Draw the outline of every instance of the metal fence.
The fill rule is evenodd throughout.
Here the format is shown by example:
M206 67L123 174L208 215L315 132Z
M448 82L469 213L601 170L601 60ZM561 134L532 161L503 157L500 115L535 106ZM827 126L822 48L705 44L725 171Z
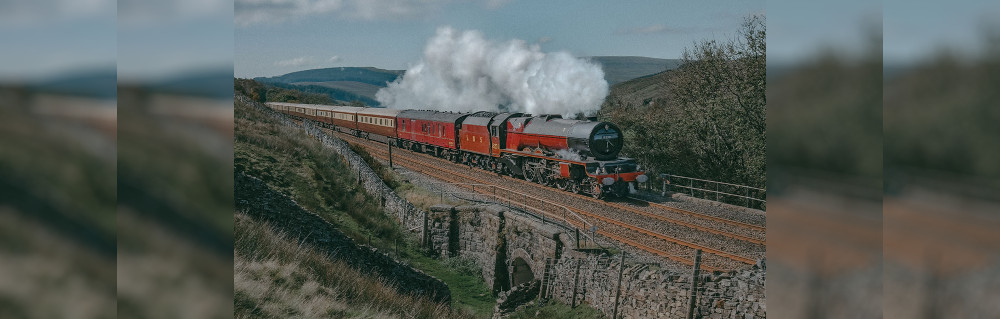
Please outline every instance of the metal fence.
M649 174L652 178L646 183L643 189L653 192L659 192L663 197L670 193L682 193L694 197L763 210L766 208L766 189L690 177L671 174L661 174L657 175Z
M538 219L544 224L551 224L574 233L578 249L605 249L609 246L620 248L615 243L608 241L598 242L597 229L596 225L586 220L565 206L531 195L495 185L472 183L454 183L432 182L438 184L467 188L471 191L449 191L441 190L435 191L440 197L441 203L447 197L468 201L491 203L518 210L528 215Z

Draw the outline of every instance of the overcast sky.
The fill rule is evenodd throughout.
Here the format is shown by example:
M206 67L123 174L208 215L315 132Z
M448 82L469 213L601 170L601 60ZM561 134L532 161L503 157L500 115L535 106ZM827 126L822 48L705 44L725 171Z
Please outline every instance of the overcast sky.
M600 1L435 0L413 1L389 0L237 0L235 7L235 74L239 77L272 76L305 69L342 66L371 66L388 69L404 69L420 60L426 42L440 26L450 26L459 30L480 30L490 40L522 39L530 43L539 43L544 52L567 51L577 56L643 56L661 58L679 58L684 49L697 40L727 37L735 34L746 15L765 13L765 1Z

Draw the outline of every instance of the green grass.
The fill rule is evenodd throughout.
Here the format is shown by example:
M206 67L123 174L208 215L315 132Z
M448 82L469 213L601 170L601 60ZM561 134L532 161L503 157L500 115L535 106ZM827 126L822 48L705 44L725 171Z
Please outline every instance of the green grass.
M270 116L254 108L237 102L235 112L235 135L234 158L235 170L259 178L272 188L289 196L304 208L322 217L359 243L368 243L382 251L388 252L398 259L447 283L452 294L454 308L481 318L490 317L495 302L479 273L469 270L468 263L455 260L441 260L429 257L420 250L419 239L405 231L393 217L382 210L379 201L365 192L357 183L356 174L351 170L342 157L304 133L302 129L282 126ZM384 167L376 167L376 171L397 178L392 171ZM411 190L413 186L398 185L397 188ZM369 162L377 162L368 155Z
M495 298L482 279L481 270L473 263L467 259L461 258L451 258L443 260L435 259L419 253L409 255L407 260L415 267L447 283L452 292L452 306L457 309L462 309L481 318L488 318L492 313L495 303Z
M557 319L592 319L605 318L604 314L593 308L585 305L581 305L574 309L569 305L554 301L549 301L548 303L537 305L532 305L519 309L510 315L508 318L513 319L538 318Z

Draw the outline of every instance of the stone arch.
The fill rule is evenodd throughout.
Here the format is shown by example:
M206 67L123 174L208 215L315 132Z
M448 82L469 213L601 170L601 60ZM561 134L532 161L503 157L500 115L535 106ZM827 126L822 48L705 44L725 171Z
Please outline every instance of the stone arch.
M512 287L527 282L535 280L535 273L533 266L533 260L529 254L522 247L514 251L511 257L513 257L511 263L510 278Z

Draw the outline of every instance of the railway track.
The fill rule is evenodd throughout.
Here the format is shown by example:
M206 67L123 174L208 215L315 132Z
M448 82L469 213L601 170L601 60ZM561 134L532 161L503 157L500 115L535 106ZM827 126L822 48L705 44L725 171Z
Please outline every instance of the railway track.
M753 264L755 260L742 256L663 234L659 232L621 222L612 218L591 213L585 210L573 207L567 207L572 211L593 220L599 220L605 225L610 225L628 231L635 237L655 238L677 246L687 247L686 251L679 251L675 247L665 250L641 243L636 239L626 238L612 232L601 230L600 234L638 248L688 265L692 264L692 260L678 257L678 253L690 255L692 249L701 249L706 252L722 258L746 264ZM423 173L444 181L462 183L473 181L484 184L494 184L488 181L446 168L442 164L443 160L423 154L408 152L405 154L413 154L426 160L437 162L433 164L424 163L410 156L394 157L395 162L409 169ZM380 144L339 133L340 137L362 146L379 158L386 160L389 152L383 148L384 144ZM644 216L660 220L670 221L671 219L632 209L626 206L619 205L624 211L632 211ZM680 222L693 228L718 234L718 230L709 231L704 227L688 223ZM509 179L535 187L542 187L549 191L555 191L544 186L516 179ZM557 217L549 212L536 210L540 213ZM730 263L716 261L712 264L720 264L725 265ZM491 195L480 188L479 193ZM579 227L586 229L580 223L574 223ZM710 263L712 258L706 258L706 262ZM593 199L585 196L574 194L580 197ZM709 266L717 271L719 267ZM563 205L549 202L553 205L561 206ZM566 221L574 224L572 220ZM545 200L534 198L540 201ZM746 236L736 236L737 238Z
M654 202L644 200L632 197L628 199L639 201L648 205L657 207L683 214L697 217L744 228L763 232L767 230L765 226L742 222L732 220L716 216L709 215L678 208Z
M610 206L625 211L662 221L694 229L700 231L712 233L739 240L759 245L766 245L763 237L764 227L723 218L676 208L661 204L644 201L632 198L631 200L640 201L648 206L656 207L676 213L690 216L713 222L718 222L742 229L755 235L746 235L680 220L645 211L641 209L618 203L598 200L589 196L568 192L560 192L562 194L601 205ZM371 147L375 142L340 133L341 137L365 144L372 150L382 155L383 160L387 157L387 150L380 147ZM500 178L516 183L549 191L555 191L546 186L507 176L500 175ZM411 152L407 151L407 154L411 154L431 160L452 163L426 154Z
M458 187L471 190L484 195L493 195L482 188L476 189L470 185L461 184L468 181L485 182L473 177L448 170L440 170L427 169L426 164L414 162L405 158L399 165L416 172L419 172L440 180L453 183ZM595 233L675 261L688 265L693 265L692 260L681 257L686 253L690 254L690 250L672 252L642 244L635 240L619 235L614 232L605 230L603 228ZM704 247L643 229L634 227L589 213L578 209L568 208L576 213L589 217L607 222L618 227L629 230L634 230L644 235L651 235L655 237L677 245L697 245L693 248ZM553 220L561 219L576 227L583 229L587 228L583 222L573 220L545 210L535 208L525 205L525 208L550 217ZM724 268L709 265L707 261L703 268L708 271L718 271ZM736 256L735 255L708 248L706 251L713 253L722 253L720 257ZM733 259L746 263L754 263L748 259ZM385 160L387 155L380 154L375 156ZM542 198L528 197L534 200L544 201ZM453 176L438 173L442 171ZM551 205L562 206L552 202Z

